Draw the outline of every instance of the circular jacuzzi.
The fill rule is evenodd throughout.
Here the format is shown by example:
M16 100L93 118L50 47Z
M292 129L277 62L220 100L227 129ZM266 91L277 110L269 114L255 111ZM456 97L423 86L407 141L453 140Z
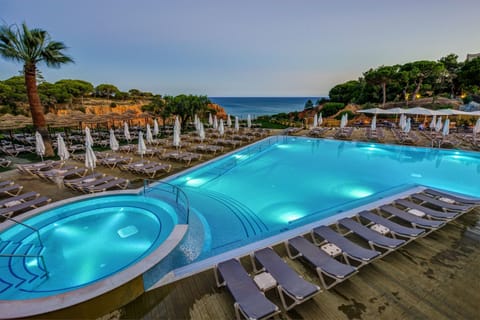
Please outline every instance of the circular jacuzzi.
M77 298L86 292L85 299L90 299L93 291L98 295L139 276L159 262L152 255L164 257L166 252L159 253L159 249L170 236L178 224L178 217L174 207L165 201L137 194L111 194L102 196L86 197L82 199L56 206L24 219L19 223L10 223L9 227L0 232L0 299L7 303L18 301L32 302L36 300L44 301L50 297L68 299L70 292ZM0 301L0 310L4 309Z

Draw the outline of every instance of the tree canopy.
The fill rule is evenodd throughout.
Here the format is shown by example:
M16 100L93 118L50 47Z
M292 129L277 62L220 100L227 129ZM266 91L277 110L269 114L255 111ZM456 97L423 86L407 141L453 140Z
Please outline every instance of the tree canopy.
M384 104L390 101L398 102L403 101L407 104L421 97L431 97L433 102L437 96L453 97L478 94L480 90L480 57L463 63L458 61L458 55L450 54L436 61L422 60L410 62L400 65L382 66L371 68L363 73L363 77L336 85L330 90L329 95L331 101L362 104L369 102Z

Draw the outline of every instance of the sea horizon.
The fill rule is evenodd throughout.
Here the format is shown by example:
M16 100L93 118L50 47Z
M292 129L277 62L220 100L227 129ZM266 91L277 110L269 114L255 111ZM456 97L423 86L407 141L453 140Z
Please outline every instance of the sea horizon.
M219 97L209 97L210 101L221 106L221 107L225 109L226 113L233 116L237 116L241 119L246 118L249 114L253 117L265 115L271 115L281 113L286 113L304 110L305 104L310 99L314 104L318 99L325 98L325 96L312 97L310 96L286 96L282 97L274 96L269 96L259 97L255 96L249 97L239 97L227 96L223 97L217 96Z

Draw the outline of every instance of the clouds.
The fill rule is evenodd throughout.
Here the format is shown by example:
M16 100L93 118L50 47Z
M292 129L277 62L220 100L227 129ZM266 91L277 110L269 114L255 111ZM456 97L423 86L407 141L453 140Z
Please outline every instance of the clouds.
M478 52L479 35L471 32L471 24L480 6L475 1L458 3L451 1L404 1L396 3L372 0L361 1L347 0L334 3L309 0L299 1L248 0L239 2L214 0L202 1L185 0L169 1L86 0L79 2L52 0L34 1L1 0L0 5L0 18L7 23L20 23L25 20L29 26L47 30L55 40L64 41L70 48L68 52L75 60L76 64L52 71L41 67L48 82L63 78L79 78L95 83L112 83L124 90L135 88L169 94L185 93L216 95L308 95L317 96L326 94L333 84L357 78L368 68L384 64L401 63L418 59L438 59L451 52L459 54L461 59L469 52ZM0 65L0 74L5 78L19 70L19 66L2 61Z

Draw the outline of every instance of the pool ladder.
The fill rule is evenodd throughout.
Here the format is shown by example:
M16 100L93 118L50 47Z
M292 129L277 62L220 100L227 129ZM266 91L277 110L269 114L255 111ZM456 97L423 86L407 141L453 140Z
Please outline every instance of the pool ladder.
M41 270L42 268L44 272L44 276L48 276L48 270L43 255L39 254L6 254L0 253L0 257L21 258L36 258L40 261L41 265ZM44 246L40 236L39 230L31 226L10 217L4 216L2 218L7 219L15 223L23 226L34 231L37 237L38 241L40 245L40 252L43 250Z

